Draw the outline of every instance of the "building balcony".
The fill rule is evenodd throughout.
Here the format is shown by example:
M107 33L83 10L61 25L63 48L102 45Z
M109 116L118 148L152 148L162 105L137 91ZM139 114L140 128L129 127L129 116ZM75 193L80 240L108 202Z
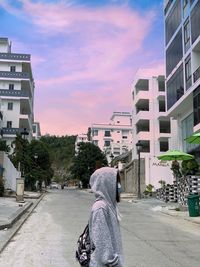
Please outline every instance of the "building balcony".
M31 117L27 114L20 114L19 118L19 122L20 128L26 128L28 130L32 128L32 124Z
M0 71L0 78L5 78L16 79L14 78L21 79L30 79L31 77L29 73L27 72L16 72L4 71Z
M7 60L16 61L14 60L19 61L30 61L30 56L29 54L25 54L9 53L0 53L0 59Z
M135 106L137 104L139 100L143 99L144 100L149 100L150 99L150 95L149 91L137 91L139 92L135 95L134 104Z
M137 139L140 140L149 140L150 138L150 132L148 131L141 131L137 133Z
M158 101L159 100L163 100L164 101L165 100L166 92L159 92L157 96Z
M151 119L151 115L149 111L140 111L134 116L134 120L135 124L142 120L150 120Z
M0 89L0 96L13 97L30 97L28 93L29 92L27 92L20 90L12 90L4 89Z
M13 135L20 134L21 131L23 131L23 129L17 128L9 128L3 127L2 130L3 135Z
M159 141L167 141L170 137L171 139L171 134L169 133L159 133L158 138Z

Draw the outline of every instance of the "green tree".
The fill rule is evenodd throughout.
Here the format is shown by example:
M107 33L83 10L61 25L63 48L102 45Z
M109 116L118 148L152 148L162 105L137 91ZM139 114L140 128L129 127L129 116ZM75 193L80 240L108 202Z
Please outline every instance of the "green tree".
M40 187L43 181L47 186L49 184L53 175L53 171L51 167L50 155L47 147L43 142L36 140L32 140L30 144L28 145L27 150L27 155L28 161L26 167L26 171L25 184L28 188L28 186L32 189L34 189L35 183L38 180Z
M183 168L181 170L184 175L191 175L191 174L193 175L197 173L199 169L199 167L198 162L194 159L190 159L192 160L188 160L182 161L181 167Z
M14 150L10 158L15 167L18 168L20 163L20 168L22 175L25 179L25 190L34 190L36 181L39 181L40 185L44 180L45 184L49 184L52 176L53 176L53 171L51 167L51 164L49 152L46 146L43 142L36 140L32 140L30 144L28 141L23 139L20 135L17 135L12 145Z
M50 159L52 163L52 167L54 171L54 178L52 178L58 182L63 182L69 175L70 171L69 171L74 157L75 151L75 144L76 136L62 136L60 137L56 136L44 135L40 140L47 145L50 156Z
M82 181L83 185L83 187L87 187L88 183L89 183L89 179L91 175L95 170L97 165L107 166L107 160L105 156L100 149L100 148L95 145L91 143L80 143L79 146L79 151L77 155L78 156L75 156L73 160L73 164L71 168L71 177L74 179L78 179Z
M7 145L5 140L0 140L0 151L5 151L3 152L9 153L10 152L10 148L9 145Z

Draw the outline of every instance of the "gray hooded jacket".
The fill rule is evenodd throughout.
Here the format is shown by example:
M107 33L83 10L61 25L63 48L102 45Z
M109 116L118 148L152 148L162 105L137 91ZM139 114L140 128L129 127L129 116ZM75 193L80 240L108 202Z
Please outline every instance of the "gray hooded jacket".
M91 215L89 221L90 237L95 246L95 249L91 256L90 267L124 267L122 252L122 246L120 229L119 224L116 207L116 183L117 169L108 167L103 167L103 168L96 170L92 175L90 179L90 185L92 190L95 194L96 200L92 207Z

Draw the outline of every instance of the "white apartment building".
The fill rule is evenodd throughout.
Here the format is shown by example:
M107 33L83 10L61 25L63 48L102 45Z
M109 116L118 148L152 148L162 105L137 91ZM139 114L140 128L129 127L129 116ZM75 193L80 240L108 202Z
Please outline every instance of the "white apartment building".
M93 123L91 127L91 141L96 145L105 153L107 157L108 163L110 163L113 158L119 155L132 149L132 116L130 112L113 112L109 123Z
M149 75L150 71L141 68L135 75L132 90L133 103L132 108L133 142L133 151L132 158L137 160L138 156L136 146L136 144L139 140L142 145L141 158L145 159L145 184L152 184L156 188L160 187L159 182L160 180L164 180L168 183L172 183L173 179L172 171L170 169L170 163L161 163L157 158L157 156L168 150L170 146L171 136L171 128L172 128L170 119L166 117L165 106L165 77L161 75L153 77Z
M17 133L20 133L25 127L29 134L29 139L32 139L33 110L34 88L34 83L31 66L30 55L28 54L17 54L11 52L11 45L9 42L8 38L0 38L0 109L2 113L1 132L3 137L6 141L9 146L14 139Z
M84 142L84 143L89 142L88 139L88 138L87 134L83 134L85 133L81 134L78 134L75 141L75 153L78 153L79 149L79 143Z
M33 139L38 140L42 137L41 136L40 123L38 122L34 122L32 127L33 133Z
M191 145L185 142L185 138L200 130L200 1L196 0L178 0L174 1L165 1L164 11L165 17L165 47L166 69L166 80L167 102L167 114L177 120L177 125L174 129L176 136L173 143L175 148L189 152L194 152L195 145Z

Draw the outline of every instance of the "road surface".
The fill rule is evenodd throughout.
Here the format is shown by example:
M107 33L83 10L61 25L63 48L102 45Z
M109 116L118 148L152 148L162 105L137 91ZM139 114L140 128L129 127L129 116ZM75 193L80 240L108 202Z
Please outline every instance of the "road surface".
M79 267L74 257L77 239L80 234L87 223L91 205L95 196L87 191L67 189L62 190L51 190L43 199L19 231L14 237L0 256L0 266L5 267ZM122 201L119 206L122 216L121 226L126 264L126 267L177 267L181 266L186 267L190 266L195 267L200 267L200 225L185 221L181 219L172 217L152 210L156 205L160 205L160 202L156 200L144 200L131 203L126 201Z

